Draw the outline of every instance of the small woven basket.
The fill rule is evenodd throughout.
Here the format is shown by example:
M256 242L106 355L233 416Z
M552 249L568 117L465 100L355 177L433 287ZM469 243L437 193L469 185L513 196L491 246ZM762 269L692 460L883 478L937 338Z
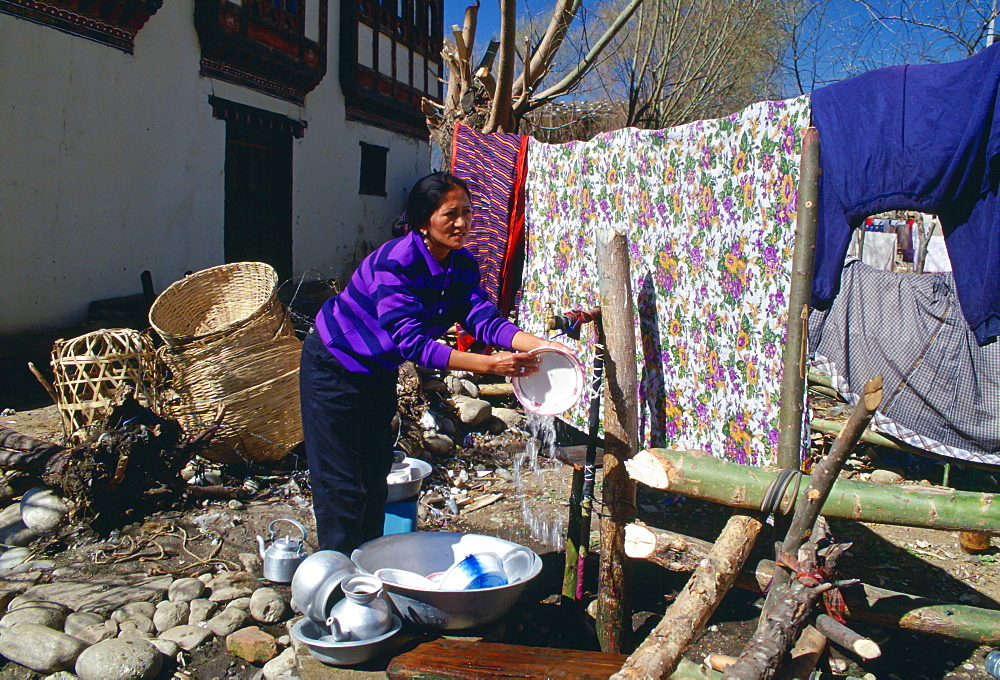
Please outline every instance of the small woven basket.
M221 265L202 270L173 283L157 297L150 309L149 318L150 324L168 346L177 348L192 342L208 344L224 340L234 342L240 346L247 346L293 332L289 315L277 296L277 274L272 266L258 262L240 262Z
M126 385L134 388L136 397L141 403L148 404L152 393L152 379L145 370L144 358L152 354L152 344L148 337L132 329L103 329L67 340L60 339L53 344L51 363L54 375L53 385L57 405L67 439L78 441L84 439L86 426L106 415L119 388Z

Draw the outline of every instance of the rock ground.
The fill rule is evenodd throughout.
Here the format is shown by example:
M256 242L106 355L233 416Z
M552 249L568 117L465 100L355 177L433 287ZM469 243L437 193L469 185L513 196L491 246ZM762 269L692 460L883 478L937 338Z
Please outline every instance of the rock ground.
M471 632L497 641L594 649L593 624L580 607L558 604L562 565L561 543L571 476L568 467L544 461L539 470L514 474L512 452L522 450L524 438L508 437L505 447L479 446L475 454L440 459L434 478L425 485L430 503L423 505L420 528L471 531L500 536L530 546L542 555L546 567L512 612L490 630ZM139 572L155 583L157 575L198 576L205 568L242 570L240 554L255 553L255 535L267 536L267 524L276 517L292 517L312 527L307 491L295 486L304 466L296 459L280 477L291 480L284 491L232 507L225 501L214 501L138 519L112 536L117 543L85 543L44 555L52 561L51 568L6 576L6 585L31 581L65 583L65 579L51 574L77 574L76 583L104 581L114 596L116 580ZM1000 608L1000 581L997 577L998 547L978 557L960 552L954 532L842 522L832 523L835 536L855 541L840 565L842 575L896 590L994 609ZM883 645L884 658L863 665L835 648L823 662L828 671L879 678L940 678L987 680L982 661L989 648L891 629L857 624L857 628ZM652 525L712 540L730 514L726 508L675 497L639 487L638 517ZM734 590L686 656L698 662L709 652L738 653L757 620L760 597ZM212 636L185 656L185 669L168 662L158 677L249 680L259 676L263 663L252 664L227 652L225 637ZM634 627L636 644L648 632L685 581L685 577L642 563L635 565ZM0 422L21 433L56 440L60 437L59 417L53 406L6 415ZM901 470L873 453L868 460L854 461L857 475L869 474L874 462L913 481L941 482L941 466L918 461ZM335 671L300 653L297 673L304 679L383 676L384 662L348 671ZM449 514L445 490L471 487L474 496L497 494L500 498L480 509ZM982 491L996 489L996 481L988 473L955 467L951 474L955 488ZM25 680L46 677L9 661L0 666L0 680ZM94 601L93 592L56 585L72 609ZM264 632L276 638L286 634L284 623L259 624ZM172 578L149 587L162 600ZM592 597L596 567L588 564L587 596ZM239 579L230 578L228 600L241 594ZM597 546L599 520L595 518L591 542ZM276 585L274 589L288 600L288 586ZM524 506L530 507L533 516L525 517ZM214 616L225 610L221 601ZM210 605L197 605L203 613Z

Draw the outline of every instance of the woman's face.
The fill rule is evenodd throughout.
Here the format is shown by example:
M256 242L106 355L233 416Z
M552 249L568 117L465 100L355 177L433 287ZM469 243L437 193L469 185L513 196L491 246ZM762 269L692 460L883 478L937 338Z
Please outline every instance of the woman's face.
M421 230L426 244L432 255L441 262L452 250L463 247L470 231L472 220L471 204L467 193L460 187L454 187L443 196L440 203Z

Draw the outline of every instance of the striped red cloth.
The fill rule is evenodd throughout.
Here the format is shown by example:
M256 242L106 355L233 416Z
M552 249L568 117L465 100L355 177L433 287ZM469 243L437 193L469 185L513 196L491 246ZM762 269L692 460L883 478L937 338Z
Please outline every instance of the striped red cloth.
M482 287L505 316L511 310L519 283L524 244L524 188L527 137L511 133L483 134L456 121L453 138L452 159L452 173L466 181L472 192L473 223L466 246L479 264Z

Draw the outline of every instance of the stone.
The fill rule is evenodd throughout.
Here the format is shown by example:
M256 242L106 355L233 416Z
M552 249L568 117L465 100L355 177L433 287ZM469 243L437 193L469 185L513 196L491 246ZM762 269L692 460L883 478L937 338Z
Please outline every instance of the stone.
M516 410L502 407L494 407L492 411L492 415L504 422L507 427L515 428L521 426L525 419L523 415Z
M225 606L230 607L234 607L249 612L250 606L251 597L243 597L232 600Z
M200 598L191 601L189 615L187 623L191 625L197 625L209 619L215 612L217 608L217 604L205 598Z
M473 398L478 398L480 393L478 385L467 379L461 379L460 382L463 388L463 393Z
M25 492L20 502L20 513L23 523L30 529L42 534L57 528L69 510L67 503L54 489L43 487L37 487Z
M250 599L250 614L256 621L267 624L277 623L284 617L288 607L282 595L272 588L261 588L254 592Z
M475 399L470 397L456 396L452 399L457 411L461 422L469 426L473 427L483 422L492 415L492 405L487 401L480 399Z
M243 552L245 553L239 553L237 557L244 570L252 574L256 577L260 578L263 572L262 567L262 560L259 553Z
M158 633L177 626L186 623L188 619L190 611L190 606L188 602L182 602L162 601L157 606L152 620L155 628Z
M53 674L45 676L44 680L78 680L77 676L73 673L65 671L60 671Z
M0 554L0 571L6 571L17 567L29 559L32 553L30 549L25 547L13 547Z
M874 483L887 485L898 484L904 481L904 477L901 473L891 469L876 469L871 472L869 479L870 482Z
M110 619L99 624L95 624L84 628L75 633L74 636L92 645L107 639L117 638L119 631L119 625Z
M197 578L188 577L178 579L171 584L167 591L167 597L170 602L188 602L202 597L206 589L206 585Z
M156 677L163 665L163 656L155 646L143 640L133 639L112 639L97 643L82 652L76 660L75 669L80 680L147 680Z
M450 392L454 395L464 395L468 394L464 391L464 387L460 378L454 375L448 375L444 377L443 381L449 392Z
M209 599L214 602L227 602L242 597L251 595L260 585L258 579L248 572L240 571L238 572L224 572L216 576L209 584L211 591Z
M151 620L156 608L154 603L150 602L138 602L125 605L111 614L111 618L117 622L121 623L128 619L139 617Z
M122 631L129 627L134 628L142 634L142 637L151 637L156 630L156 624L153 623L153 619L146 617L141 614L133 614L131 618L125 619L117 625Z
M225 637L244 626L250 618L249 613L239 608L231 607L226 607L223 611L217 614L207 621L206 626L211 632L220 637Z
M277 646L275 638L255 625L234 632L226 637L226 648L232 654L252 663L265 663L277 656Z
M212 633L206 628L184 624L168 630L159 635L159 639L175 642L183 651L190 651L196 648L211 637Z
M152 639L155 635L155 630L150 623L150 629L137 627L135 620L127 620L122 623L118 624L119 628L118 633L116 637L121 638Z
M290 646L291 640L290 635L282 635L277 638L277 642L279 646L286 647Z
M167 589L174 580L170 575L155 577L112 577L97 579L73 578L51 583L36 585L26 591L25 595L60 603L73 611L92 611L103 616L109 616L113 611L133 602L157 602L162 600Z
M452 439L446 435L437 433L423 435L423 441L425 449L435 455L443 456L449 454L454 447L454 443Z
M6 545L20 547L27 546L42 534L26 526L22 520L19 518L10 523L0 525L0 543ZM16 505L11 507L19 507Z
M35 624L61 631L68 614L68 610L60 604L42 600L31 600L19 598L14 599L11 603L6 614L0 620L0 629L7 629L18 623L28 623Z
M279 677L290 672L296 668L296 659L295 650L291 648L287 648L280 654L263 665L263 676L265 680L278 680Z
M197 578L207 585L215 578L214 574L210 572L206 572L197 576Z
M103 616L90 612L71 612L66 617L63 626L63 632L69 635L74 635L81 630L89 626L99 624L103 624L105 620Z
M158 638L153 638L148 640L148 642L156 647L164 657L175 658L180 651L180 647L176 642L169 640L165 640Z
M43 560L29 560L11 568L10 570L10 574L17 574L32 571L43 571L51 569L55 566L55 562L52 560Z
M88 645L83 641L56 630L33 623L17 623L0 632L0 655L13 662L40 673L53 673L57 671L72 669L78 656Z

